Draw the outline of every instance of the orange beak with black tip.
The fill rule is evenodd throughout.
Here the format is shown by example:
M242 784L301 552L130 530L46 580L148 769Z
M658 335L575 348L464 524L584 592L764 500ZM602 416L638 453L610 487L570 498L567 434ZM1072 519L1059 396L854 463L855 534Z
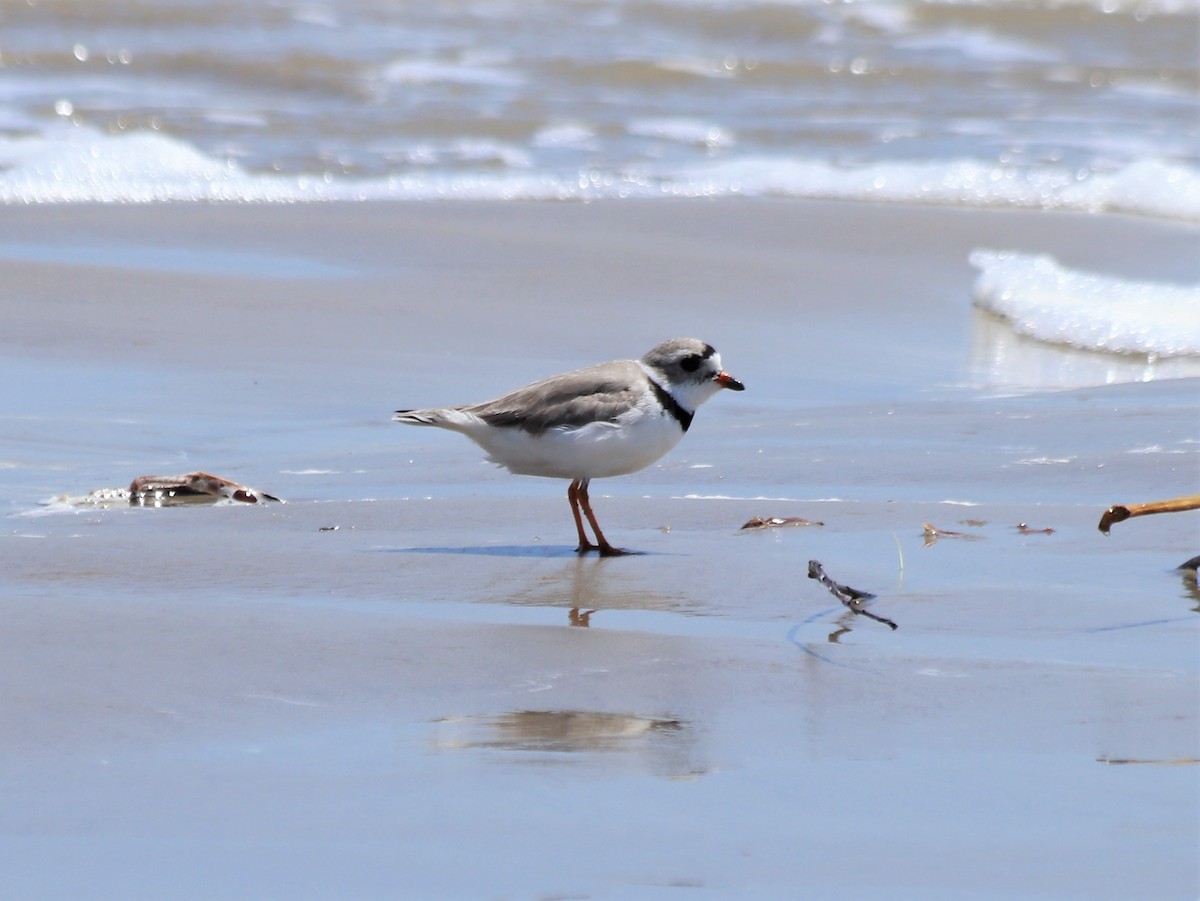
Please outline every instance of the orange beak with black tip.
M722 387L736 391L744 391L744 384L726 372L722 370L712 379Z

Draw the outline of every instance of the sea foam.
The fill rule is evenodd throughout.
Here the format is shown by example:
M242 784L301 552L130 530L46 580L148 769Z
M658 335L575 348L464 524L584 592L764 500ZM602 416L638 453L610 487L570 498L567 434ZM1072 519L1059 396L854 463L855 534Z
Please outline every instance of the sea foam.
M737 159L693 167L679 176L663 179L678 194L714 196L729 194L904 202L972 207L1004 206L1086 212L1120 212L1200 222L1200 172L1183 165L1157 160L1143 160L1111 173L1076 172L1060 166L1030 167L1007 166L965 159L937 162L883 162L859 166L837 166L824 161L761 157Z
M253 172L231 159L216 159L181 139L153 130L132 130L111 134L84 126L57 123L39 134L0 138L0 202L71 202L230 201L261 202L460 199L473 200L594 200L614 198L709 197L779 197L919 203L982 208L1002 206L1087 212L1121 212L1200 223L1200 170L1163 160L1143 160L1111 172L1074 172L1059 166L1016 167L963 159L934 162L900 161L841 166L823 160L786 157L731 156L697 165L654 168L617 164L604 168L557 170L541 167L524 147L489 141L460 141L447 148L429 148L430 161L386 176L358 177L332 172L290 174ZM713 126L688 120L641 122L643 131L678 140L703 138L728 153L732 137ZM438 167L445 156L455 167Z
M1016 332L1045 342L1110 353L1145 355L1152 358L1200 355L1200 285L1187 286L1159 282L1133 281L1065 268L1049 256L976 249L969 261L980 270L974 289L974 304L1007 320Z

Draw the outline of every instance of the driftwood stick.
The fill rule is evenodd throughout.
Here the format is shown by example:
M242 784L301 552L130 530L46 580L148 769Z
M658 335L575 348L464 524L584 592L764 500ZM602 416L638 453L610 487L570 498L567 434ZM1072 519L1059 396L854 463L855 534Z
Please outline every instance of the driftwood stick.
M1102 516L1098 525L1099 530L1107 536L1112 525L1134 517L1152 514L1200 509L1200 494L1171 499L1131 505L1114 505L1109 507Z
M819 561L811 560L808 565L808 577L816 580L825 587L845 606L854 614L865 616L888 626L895 631L898 627L895 622L866 610L864 606L865 602L876 596L838 583L831 579L825 572L822 565Z

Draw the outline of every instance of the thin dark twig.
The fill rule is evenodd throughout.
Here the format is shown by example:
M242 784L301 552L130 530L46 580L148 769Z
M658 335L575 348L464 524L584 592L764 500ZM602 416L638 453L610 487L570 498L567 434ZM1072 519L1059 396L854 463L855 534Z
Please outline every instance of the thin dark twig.
M821 563L814 560L808 563L808 577L816 580L825 587L845 606L853 613L857 615L862 615L886 625L895 630L899 627L894 621L875 614L865 609L864 605L866 601L873 599L875 595L840 584L831 579L825 572Z

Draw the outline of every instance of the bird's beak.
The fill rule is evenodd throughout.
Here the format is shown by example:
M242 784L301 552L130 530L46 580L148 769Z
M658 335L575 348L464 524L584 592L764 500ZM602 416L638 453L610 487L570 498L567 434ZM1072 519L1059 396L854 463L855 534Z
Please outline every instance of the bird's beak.
M726 372L722 370L715 375L713 380L718 383L721 387L736 391L744 391L744 384L734 378Z

